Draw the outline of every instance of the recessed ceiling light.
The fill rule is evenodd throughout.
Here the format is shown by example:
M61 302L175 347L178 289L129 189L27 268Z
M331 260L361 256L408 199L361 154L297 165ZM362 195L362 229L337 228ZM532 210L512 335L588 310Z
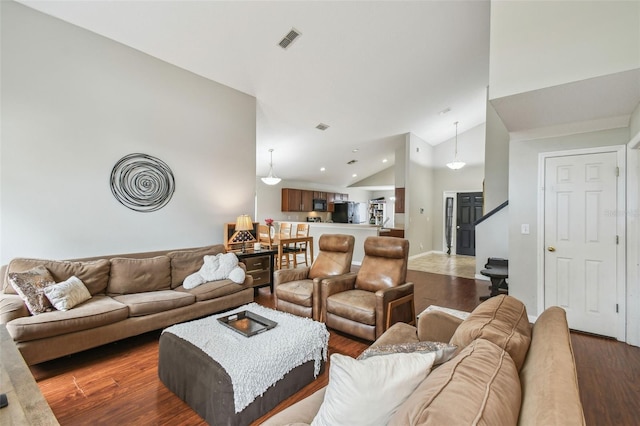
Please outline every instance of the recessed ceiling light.
M439 112L439 115L444 115L450 112L452 108L448 107Z
M386 163L388 161L385 157L382 161L384 163Z
M355 153L359 151L359 150L360 149L356 148L351 151L354 153Z
M321 167L320 170L322 172L326 171L326 168L325 167Z
M352 177L357 177L357 174L353 173L355 174L352 174Z

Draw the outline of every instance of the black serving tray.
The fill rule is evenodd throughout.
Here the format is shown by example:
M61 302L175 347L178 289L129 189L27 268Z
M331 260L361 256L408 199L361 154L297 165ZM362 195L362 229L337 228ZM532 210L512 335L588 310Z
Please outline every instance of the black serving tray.
M250 337L273 328L277 326L277 322L268 319L249 311L242 311L234 314L219 318L218 321L223 325L247 337Z

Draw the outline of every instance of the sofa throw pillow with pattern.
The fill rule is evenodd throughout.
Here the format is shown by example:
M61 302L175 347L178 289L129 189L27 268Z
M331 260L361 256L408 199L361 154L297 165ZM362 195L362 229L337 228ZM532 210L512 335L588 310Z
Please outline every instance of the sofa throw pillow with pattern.
M411 342L377 346L366 349L358 358L359 360L366 359L373 356L387 355L397 353L411 353L415 352L422 353L435 353L435 358L434 365L438 365L446 362L453 357L457 349L457 346L441 342L422 341L418 342Z
M36 315L51 310L51 305L44 292L44 288L56 284L47 268L43 266L37 266L25 272L15 272L9 273L9 281L14 289L23 300L32 315Z
M77 276L73 276L65 281L49 286L44 289L44 293L51 303L57 310L64 311L68 310L81 303L90 299L91 295L82 281Z

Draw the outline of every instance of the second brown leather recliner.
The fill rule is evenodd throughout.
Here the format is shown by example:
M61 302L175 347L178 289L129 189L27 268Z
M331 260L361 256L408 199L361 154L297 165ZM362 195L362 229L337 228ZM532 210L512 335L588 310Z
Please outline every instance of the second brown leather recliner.
M321 280L325 278L349 273L352 261L355 239L352 235L334 234L322 234L319 239L319 253L310 267L300 267L292 269L280 269L274 272L274 290L276 302L276 309L320 321L321 302L319 292Z
M321 285L322 305L321 311L328 327L371 341L375 340L393 323L400 321L415 324L415 312L413 292L413 283L406 283L409 243L406 239L391 237L368 237L364 244L365 255L361 266L357 273L323 280Z

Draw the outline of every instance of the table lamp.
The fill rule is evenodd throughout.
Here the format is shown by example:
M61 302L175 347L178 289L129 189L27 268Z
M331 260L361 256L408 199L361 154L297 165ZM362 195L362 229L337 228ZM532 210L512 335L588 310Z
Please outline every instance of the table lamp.
M252 220L250 216L245 214L237 217L235 227L235 231L233 235L230 240L230 243L242 243L242 253L246 252L246 242L251 242L256 241L252 233L248 231L253 230L253 224Z

